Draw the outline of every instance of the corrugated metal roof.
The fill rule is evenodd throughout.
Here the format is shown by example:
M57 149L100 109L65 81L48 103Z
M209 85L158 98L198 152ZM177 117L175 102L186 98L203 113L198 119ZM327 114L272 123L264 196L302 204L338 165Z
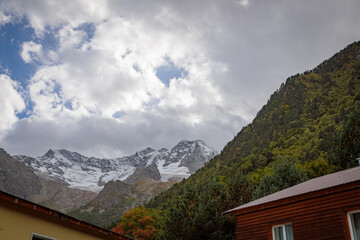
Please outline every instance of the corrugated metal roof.
M307 181L291 187L277 192L256 200L248 203L227 211L224 213L229 213L238 210L258 205L278 200L299 195L336 186L360 180L360 166L353 168L349 169L326 175L316 178Z

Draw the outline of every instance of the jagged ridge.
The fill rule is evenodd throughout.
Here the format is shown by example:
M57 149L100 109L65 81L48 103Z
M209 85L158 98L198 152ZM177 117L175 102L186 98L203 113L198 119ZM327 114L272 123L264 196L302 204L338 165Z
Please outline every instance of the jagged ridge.
M34 169L35 173L44 178L67 184L72 188L87 190L98 192L103 188L104 184L112 180L119 180L131 183L139 181L139 178L145 176L155 180L160 180L164 182L175 179L180 180L188 177L212 158L217 155L217 151L208 146L201 140L191 141L183 140L170 150L164 148L156 150L149 147L130 156L111 159L103 159L92 157L87 157L75 152L71 152L65 149L59 150L50 150L42 156L34 158L26 156L15 156L17 159Z

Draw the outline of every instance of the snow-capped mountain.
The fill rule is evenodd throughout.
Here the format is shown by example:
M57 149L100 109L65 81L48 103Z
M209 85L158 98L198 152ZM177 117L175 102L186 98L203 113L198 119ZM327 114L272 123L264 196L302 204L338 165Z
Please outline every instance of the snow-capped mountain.
M35 173L44 178L66 183L72 188L87 190L98 192L103 188L104 184L111 180L117 180L133 182L137 179L135 176L141 169L141 173L151 170L153 172L149 176L155 180L159 180L166 182L172 179L178 179L187 178L217 154L216 150L208 146L202 140L192 141L183 140L170 150L164 148L156 150L149 147L130 156L111 159L103 159L92 157L87 157L75 152L71 152L66 150L49 150L45 155L34 158L26 156L14 156L19 160L34 169Z
M199 140L195 141L189 141L183 140L168 152L167 157L163 158L156 162L161 176L161 181L167 181L172 178L176 177L181 179L188 177L202 167L203 167L205 162L207 162L215 156L217 155L216 150L206 145L203 141Z

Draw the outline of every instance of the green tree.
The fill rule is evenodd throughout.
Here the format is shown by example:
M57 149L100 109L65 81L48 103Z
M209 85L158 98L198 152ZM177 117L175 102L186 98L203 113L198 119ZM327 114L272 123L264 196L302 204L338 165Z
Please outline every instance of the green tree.
M160 237L160 239L181 239L182 236L184 240L187 239L186 236L187 233L184 227L187 223L190 218L193 211L193 205L196 199L196 195L194 189L190 187L188 187L183 195L173 201L167 213L164 218L163 233Z
M194 187L190 186L186 188L184 195L175 200L164 218L163 233L159 239L187 240L230 239L234 239L234 235L235 225L233 217L228 215L222 215L222 212L228 210L224 203L226 201L225 186L213 180L211 180L202 191L196 190Z
M245 174L241 171L237 171L233 176L229 176L229 178L227 182L227 187L226 191L227 197L226 196L227 201L226 203L229 209L237 207L250 201L251 199L252 193L254 189L254 184L248 180Z
M224 148L219 155L214 158L195 174L161 194L151 201L149 206L165 210L175 208L174 199L183 197L185 186L191 186L196 194L202 193L206 182L216 176L222 184L225 180L228 185L225 189L226 201L222 204L229 209L246 202L248 193L240 189L246 186L246 179L257 185L256 193L251 197L258 198L284 188L289 187L306 179L304 171L312 178L331 172L334 165L328 164L329 156L335 132L347 118L351 106L360 101L360 67L358 54L360 50L360 42L356 42L338 53L311 71L290 77L286 81L279 89L273 93L268 101L257 114L253 121L242 129ZM283 156L291 156L295 162L304 166L292 164L289 169L284 169L291 174L277 174L274 168L275 164ZM246 175L243 184L232 178L236 173L235 169ZM198 206L199 199L194 196L195 202L185 200L193 206ZM301 172L300 176L292 179L292 168L294 172ZM189 226L179 218L179 225ZM178 238L174 237L173 239L191 239L190 237ZM184 212L175 210L180 216ZM172 221L176 227L176 222Z
M265 174L260 180L259 184L253 193L253 199L257 199L268 195L281 190L292 186L300 183L308 179L306 172L300 169L295 165L293 159L284 157L279 160L273 163L272 170L271 174Z
M358 105L349 113L347 120L344 124L342 130L336 134L333 148L329 157L330 163L336 166L339 170L354 167L358 165L356 160L360 155L360 106ZM359 100L355 102L359 104Z

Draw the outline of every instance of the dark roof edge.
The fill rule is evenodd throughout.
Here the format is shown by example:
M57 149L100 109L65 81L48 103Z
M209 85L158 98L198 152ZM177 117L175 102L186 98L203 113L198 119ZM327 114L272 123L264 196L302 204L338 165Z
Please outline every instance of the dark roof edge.
M318 197L335 193L352 189L356 188L360 188L360 180L356 180L347 183L341 184L334 186L300 194L279 199L243 208L238 209L234 208L224 212L221 214L230 214L234 216L266 209L275 207L292 203Z
M136 240L134 239L115 232L108 230L81 220L75 218L60 212L40 205L8 193L4 192L0 190L0 200L25 208L38 213L44 216L48 216L54 219L60 220L65 223L68 223L78 228L79 227L85 230L93 231L99 234L107 236L111 236L118 239L125 239Z

